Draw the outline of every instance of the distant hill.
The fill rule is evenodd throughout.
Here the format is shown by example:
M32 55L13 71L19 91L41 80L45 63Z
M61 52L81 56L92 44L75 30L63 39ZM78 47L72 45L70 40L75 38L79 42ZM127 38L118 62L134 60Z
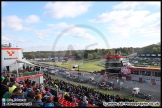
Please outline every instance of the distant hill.
M161 45L161 42L160 42L155 45Z
M161 54L161 42L159 42L159 43L146 46L138 49L137 53L143 54L141 53L146 54Z
M138 51L142 48L132 48L134 49L134 53L138 53Z

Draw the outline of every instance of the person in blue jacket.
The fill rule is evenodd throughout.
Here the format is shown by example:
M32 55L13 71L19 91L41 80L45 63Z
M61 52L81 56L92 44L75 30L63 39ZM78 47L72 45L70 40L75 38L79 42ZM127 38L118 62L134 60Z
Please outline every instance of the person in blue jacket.
M29 86L29 87L26 91L25 93L24 91L24 97L26 98L28 93L33 91L31 86Z
M38 104L43 107L42 96L43 95L39 94L38 95L37 94L35 98Z
M54 107L54 104L52 102L52 97L48 97L46 100L46 101L43 105L43 107Z
M81 107L88 107L88 101L84 102L83 102Z

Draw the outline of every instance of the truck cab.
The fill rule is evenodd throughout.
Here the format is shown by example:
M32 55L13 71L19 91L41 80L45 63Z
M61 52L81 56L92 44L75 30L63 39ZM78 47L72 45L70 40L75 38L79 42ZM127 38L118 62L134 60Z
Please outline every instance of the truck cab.
M79 76L78 75L74 75L73 78L73 79L77 79Z
M70 72L66 72L66 76L69 77L70 77Z
M135 97L143 99L150 100L152 96L148 94L146 94L140 93L140 88L136 87L137 88L133 88L132 92L132 96Z
M90 81L94 81L94 77L90 77Z
M132 92L133 96L135 94L139 94L140 92L140 88L136 87L134 88L133 88Z
M105 87L106 86L106 82L101 82L99 85L99 87Z
M54 75L55 75L55 69L48 69L48 73Z
M114 85L114 82L112 81L108 81L107 84L108 85L111 87L115 86Z

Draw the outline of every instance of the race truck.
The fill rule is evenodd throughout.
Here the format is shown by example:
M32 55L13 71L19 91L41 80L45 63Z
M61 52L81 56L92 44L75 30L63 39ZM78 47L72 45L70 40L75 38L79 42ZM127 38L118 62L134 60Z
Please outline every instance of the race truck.
M112 81L108 81L105 86L104 89L107 90L117 90L118 91L123 90L129 88L126 86L122 86L123 82L116 83ZM102 85L102 84L101 83L101 85Z
M94 79L94 77L90 77L89 79L89 83L95 85L97 85L97 83Z
M100 88L111 91L112 89L113 91L113 89L109 84L105 82L101 82L99 85Z
M143 99L150 100L152 96L148 94L146 94L140 93L140 88L136 87L134 88L133 88L132 92L132 96L135 97Z
M48 70L49 74L54 75L55 75L56 72L54 71L56 70L50 69Z

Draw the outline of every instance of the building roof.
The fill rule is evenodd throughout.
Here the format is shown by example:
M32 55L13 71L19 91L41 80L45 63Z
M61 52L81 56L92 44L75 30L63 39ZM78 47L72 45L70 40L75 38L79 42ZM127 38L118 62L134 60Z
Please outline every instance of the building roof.
M20 59L22 60L16 60L17 63L25 63L29 65L33 66L35 65L31 63L25 59Z
M8 47L2 47L1 50L22 50L22 48L18 48Z

